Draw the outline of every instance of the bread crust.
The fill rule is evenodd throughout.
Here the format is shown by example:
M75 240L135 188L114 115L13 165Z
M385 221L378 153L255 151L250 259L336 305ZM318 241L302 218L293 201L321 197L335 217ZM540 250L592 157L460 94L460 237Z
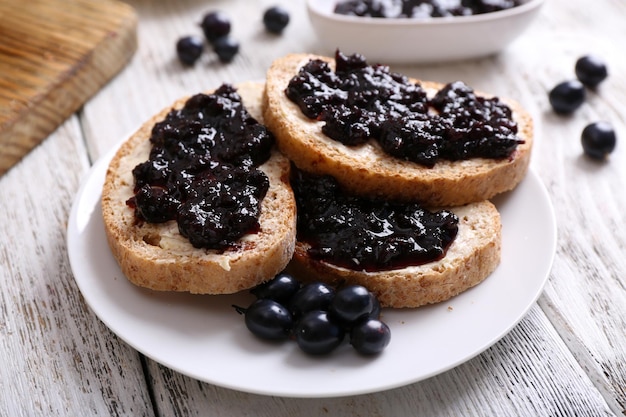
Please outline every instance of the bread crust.
M259 168L269 177L270 187L261 204L260 229L258 233L246 235L237 242L236 247L223 252L194 248L188 240L180 235L175 221L159 224L136 224L133 210L126 205L125 201L133 195L134 180L131 172L135 165L148 159L150 133L154 124L162 120L171 109L182 107L188 98L182 98L150 119L122 145L113 158L106 173L101 202L107 240L114 256L126 277L133 283L139 286L161 291L179 291L202 294L228 294L251 288L272 277L285 268L292 255L295 243L296 215L295 201L289 183L290 161L276 150L272 154L270 159ZM252 116L262 123L261 104L263 83L243 83L236 86L245 106Z
M489 200L450 209L459 217L459 231L443 259L418 266L379 272L356 271L321 261L314 260L307 255L307 245L299 240L296 244L295 253L286 270L305 281L319 280L334 285L343 285L354 284L363 285L375 294L382 306L397 308L412 308L445 301L478 284L488 277L499 266L501 255L501 218L496 208Z
M531 116L517 103L511 100L502 100L512 108L514 120L518 123L518 136L526 142L520 145L508 159L475 158L461 161L439 161L432 169L412 162L390 157L372 140L361 146L348 147L325 136L321 131L322 122L308 119L294 103L289 100L284 92L290 80L305 63L312 59L320 59L328 61L334 69L334 62L331 58L309 54L291 54L275 60L267 72L266 87L263 103L263 108L265 123L276 136L279 148L298 168L312 173L333 175L348 191L361 195L417 201L434 206L456 206L489 199L500 193L513 189L524 177L528 169L533 141L533 124ZM442 84L411 79L412 82L418 82L431 94L441 88Z

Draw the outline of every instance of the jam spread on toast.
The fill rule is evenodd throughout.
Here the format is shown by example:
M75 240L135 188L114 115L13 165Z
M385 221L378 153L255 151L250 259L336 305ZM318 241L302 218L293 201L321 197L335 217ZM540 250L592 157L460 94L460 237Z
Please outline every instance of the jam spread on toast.
M240 96L232 86L224 84L212 94L198 94L190 98L181 109L171 110L164 119L154 125L150 136L151 148L149 159L133 168L135 195L126 203L135 210L136 220L156 223L176 220L181 234L189 239L194 247L221 250L231 247L243 235L257 232L259 228L258 218L261 202L269 187L269 178L257 167L269 159L274 139L267 129L252 118L242 104Z
M524 4L521 0L449 0L445 1L437 0L394 0L390 1L370 0L346 0L338 2L333 11L338 14L380 18L424 18L458 16L466 16L486 13L509 9Z
M290 81L285 91L288 98L295 103L308 118L323 121L322 132L327 136L348 146L357 146L375 139L387 154L397 158L411 161L431 168L441 159L453 161L478 157L494 159L509 158L522 141L517 135L518 129L510 108L496 97L489 98L476 95L472 89L460 81L447 84L433 96L429 98L425 89L401 74L390 72L389 67L381 65L368 65L365 58L358 54L347 56L338 51L335 57L336 67L334 72L326 61L313 59L306 63Z
M417 204L386 201L357 197L346 194L332 177L311 175L292 168L292 186L296 198L297 210L297 229L298 239L309 244L308 254L311 258L354 270L373 271L391 270L420 265L443 258L458 232L458 217L449 210L429 211Z

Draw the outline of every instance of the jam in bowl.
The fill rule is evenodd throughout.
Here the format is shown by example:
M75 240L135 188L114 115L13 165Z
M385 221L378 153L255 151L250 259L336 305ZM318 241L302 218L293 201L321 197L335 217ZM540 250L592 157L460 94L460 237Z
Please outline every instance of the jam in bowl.
M539 13L545 0L518 0L519 4L496 11L473 13L465 12L434 17L427 16L409 17L376 17L336 13L337 4L346 0L307 0L307 8L310 20L325 53L331 55L337 48L348 53L357 52L367 56L370 61L389 64L433 63L476 58L496 54L504 49L527 29Z

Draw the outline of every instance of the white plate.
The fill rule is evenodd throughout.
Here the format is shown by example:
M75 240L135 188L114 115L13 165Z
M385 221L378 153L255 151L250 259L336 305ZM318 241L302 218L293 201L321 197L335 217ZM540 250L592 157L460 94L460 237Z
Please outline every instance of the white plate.
M521 35L531 24L538 14L545 0L526 0L523 5L500 11L469 16L443 17L426 19L408 18L378 18L341 15L332 12L338 0L307 0L307 10L311 23L326 54L332 55L338 47L345 54L359 53L365 56L371 64L377 62L385 64L432 63L481 57L499 52Z
M185 375L220 386L258 394L294 397L334 397L376 392L416 382L445 371L479 354L501 338L514 327L538 298L548 277L556 246L556 223L547 192L536 174L532 170L517 189L494 200L501 212L503 225L502 263L494 273L481 284L446 302L418 309L384 310L384 319L392 330L391 343L380 356L371 358L360 357L347 343L329 357L316 358L306 356L291 342L276 344L257 340L245 327L243 317L236 313L231 304L246 305L253 299L247 293L230 296L202 296L185 294L152 292L131 285L122 274L107 245L103 225L100 202L101 187L112 152L95 164L82 186L73 205L68 226L68 252L75 279L87 303L101 320L123 340L150 358Z

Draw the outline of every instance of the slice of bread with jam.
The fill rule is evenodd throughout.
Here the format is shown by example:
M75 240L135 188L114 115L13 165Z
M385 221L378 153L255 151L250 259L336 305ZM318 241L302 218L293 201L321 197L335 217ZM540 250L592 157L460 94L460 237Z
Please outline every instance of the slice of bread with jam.
M478 94L462 84L447 85L410 79L390 72L386 66L368 65L357 55L346 57L338 52L335 59L307 54L292 54L275 60L267 72L263 111L266 125L275 134L279 148L299 168L308 172L334 176L348 191L364 195L423 202L431 206L456 206L489 199L500 193L511 190L523 179L528 169L533 141L533 125L531 116L516 102ZM379 116L367 112L382 106L394 121L375 124L369 122ZM487 157L473 157L482 150L493 150L501 147L507 150ZM362 92L360 83L373 80L382 83ZM419 138L416 146L404 142L403 133ZM343 142L328 136L344 136ZM456 147L446 152L447 144L452 144ZM494 137L493 142L485 141L486 136ZM363 123L362 114L371 119ZM450 139L442 143L439 137ZM410 115L407 120L406 106ZM308 113L303 113L303 105Z
M203 117L211 117L223 107L237 101L237 93L249 115L232 130L252 130L253 140L241 147L253 146L256 140L267 136L262 123L261 102L263 83L243 83L238 85L235 92L223 86L227 91L217 98L210 93L180 100L150 119L122 145L113 158L106 174L102 197L102 209L107 239L113 254L127 278L138 286L164 291L181 291L204 294L218 294L233 293L250 288L272 277L285 268L293 253L295 241L296 208L293 194L289 184L290 161L274 148L266 149L267 159L258 166L262 176L252 168L252 177L229 167L221 168L226 178L243 177L244 181L224 186L215 181L210 170L204 170L212 161L200 156L204 151L191 145L185 156L195 161L195 167L173 166L161 169L166 162L158 158L150 162L146 162L156 151L152 150L158 125L160 146L176 148L181 140L193 136L207 143L216 142L222 130L228 129L228 120L217 122L223 125L206 126L196 119L187 126L175 126L166 118L192 101L203 100L210 104L201 110ZM209 188L226 190L220 196L221 212L212 213L203 199L215 198L194 195L193 186L165 194L181 200L196 198L193 203L182 203L189 205L186 216L199 214L199 220L187 219L186 225L155 212L144 202L143 211L139 210L140 197L149 202L164 200L162 186L165 178L176 175L176 170L183 171L183 177L193 177ZM255 206L238 206L242 200L254 200L253 196L236 194L237 190L228 190L227 187L239 184L254 190L255 181L266 186L258 208L258 218L251 218L248 214ZM139 190L134 175L140 166L152 169L153 182ZM231 165L249 165L245 150L234 150L227 146L215 153L240 152L240 156ZM230 236L226 228L238 222L248 224L238 236ZM181 227L186 235L196 237L194 243L181 233ZM202 226L214 221L213 229ZM224 113L229 113L233 108L225 107ZM230 216L236 211L240 216Z
M501 258L501 226L499 212L488 200L454 208L450 210L460 218L458 234L442 259L420 265L382 271L366 271L351 269L315 259L308 255L309 245L303 241L297 241L293 258L287 270L295 276L306 281L322 281L335 285L359 284L364 286L376 295L382 306L396 308L412 308L445 301L477 285L487 278L499 265Z
M349 194L330 176L316 176L295 169L291 175L298 213L298 230L294 256L287 270L303 281L321 281L337 286L354 284L363 285L376 295L381 305L394 308L415 307L444 301L480 283L494 271L500 263L501 251L501 220L497 208L487 200L446 209L426 209L421 204L368 198Z

